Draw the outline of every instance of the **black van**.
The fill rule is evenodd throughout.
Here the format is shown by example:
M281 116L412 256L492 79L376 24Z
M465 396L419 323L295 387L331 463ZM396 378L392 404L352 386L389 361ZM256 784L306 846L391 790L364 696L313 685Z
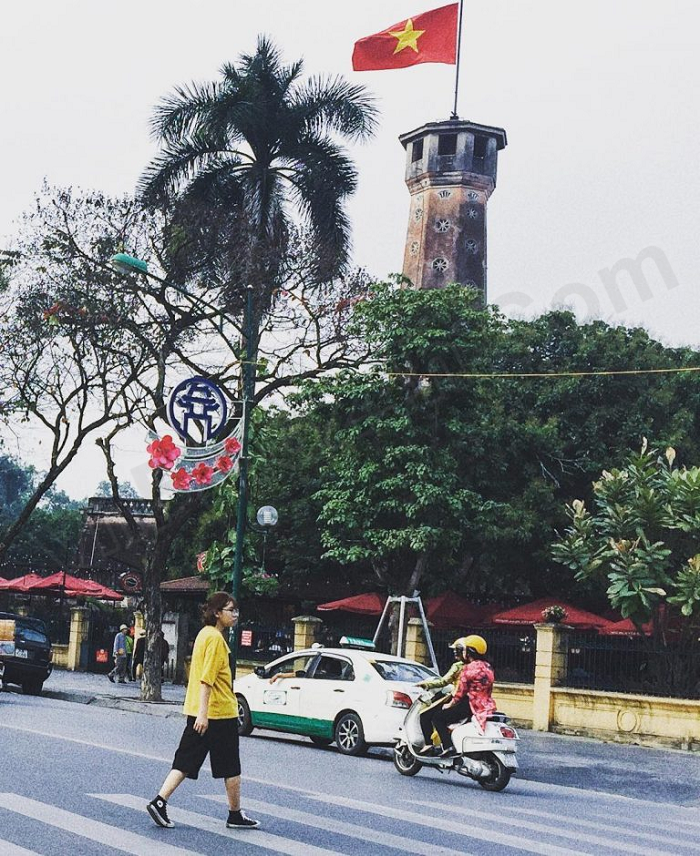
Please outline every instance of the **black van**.
M0 612L0 620L7 629L14 621L14 640L6 639L0 642L0 660L4 666L3 683L17 684L21 686L25 694L37 695L41 693L44 682L51 673L53 667L52 658L52 646L44 622L38 619L18 615L10 613Z

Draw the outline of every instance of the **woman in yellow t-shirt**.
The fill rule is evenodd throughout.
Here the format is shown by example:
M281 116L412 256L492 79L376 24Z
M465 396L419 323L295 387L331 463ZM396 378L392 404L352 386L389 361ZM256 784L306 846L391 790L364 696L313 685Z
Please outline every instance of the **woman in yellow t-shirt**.
M230 650L223 634L237 623L239 612L235 599L225 592L217 592L209 598L203 609L204 626L197 636L194 646L186 695L183 711L187 718L187 723L175 755L172 768L155 798L147 806L148 813L158 826L170 828L174 826L167 813L167 800L185 778L197 779L204 760L209 754L213 778L224 778L229 807L229 813L226 826L233 829L258 827L259 822L246 816L240 809L240 785L241 773L238 736L238 706L233 690L229 660Z

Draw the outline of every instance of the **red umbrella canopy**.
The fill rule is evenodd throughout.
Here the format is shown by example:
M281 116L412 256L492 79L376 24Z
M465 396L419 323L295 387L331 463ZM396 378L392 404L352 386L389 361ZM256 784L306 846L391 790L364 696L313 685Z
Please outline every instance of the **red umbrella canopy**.
M35 585L43 580L43 578L37 574L30 573L23 576L9 580L6 585L3 586L4 589L13 592L19 592L26 593L32 590Z
M477 626L483 624L483 609L455 592L447 591L426 601L425 607L426 615L430 622L438 628L454 628L462 626Z
M341 599L339 600L318 605L317 609L320 611L330 611L337 610L350 612L367 615L380 615L383 611L386 601L386 596L375 593L367 593Z
M122 600L124 595L93 581L79 578L60 571L42 579L31 587L31 591L38 593L42 591L49 592L64 592L68 597L81 596L93 597L99 599Z
M3 577L0 577L0 590L2 590L6 589L8 584L9 584L9 580Z
M600 632L603 635L640 635L630 618L614 622L610 622L606 627L601 629ZM653 632L652 623L649 622L641 626L645 635L649 635Z
M543 609L552 606L561 606L566 610L567 616L563 622L580 630L601 629L609 626L611 622L606 619L556 598L547 597L504 611L496 613L492 618L493 622L498 624L527 625L543 622L542 613Z

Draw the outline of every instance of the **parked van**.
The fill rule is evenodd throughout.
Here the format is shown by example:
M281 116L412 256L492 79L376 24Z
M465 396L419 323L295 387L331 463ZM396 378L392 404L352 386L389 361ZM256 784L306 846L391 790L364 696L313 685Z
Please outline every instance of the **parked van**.
M52 647L44 622L38 619L8 613L0 612L0 662L4 668L2 678L3 684L16 684L21 686L25 694L37 695L41 693L45 681L51 673L53 667L52 658Z

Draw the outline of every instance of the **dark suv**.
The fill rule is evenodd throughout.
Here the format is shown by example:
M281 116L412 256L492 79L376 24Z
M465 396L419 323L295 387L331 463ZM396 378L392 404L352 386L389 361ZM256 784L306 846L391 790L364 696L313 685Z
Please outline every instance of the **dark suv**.
M0 612L0 620L7 629L14 621L14 640L10 640L5 632L5 639L0 642L0 660L4 666L3 683L19 684L25 694L39 695L45 682L52 670L52 646L44 622L38 619Z

